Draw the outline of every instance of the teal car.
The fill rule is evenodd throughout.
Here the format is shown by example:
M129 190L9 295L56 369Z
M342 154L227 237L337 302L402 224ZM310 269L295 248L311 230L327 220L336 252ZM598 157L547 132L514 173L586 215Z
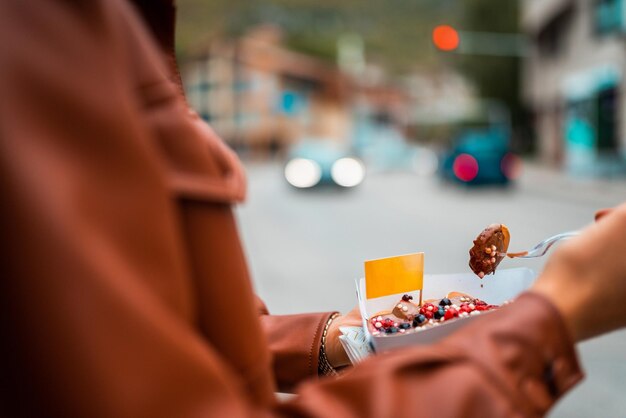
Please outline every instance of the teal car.
M284 176L287 182L292 186L299 189L308 189L323 185L330 185L345 188L357 187L365 178L365 168L362 162L351 154L348 149L335 141L326 139L308 139L297 144L290 149L284 168Z
M521 168L521 159L511 152L508 139L500 130L493 128L469 129L460 132L453 145L442 157L440 167L440 175L445 179L457 183L472 185L508 185L518 176Z

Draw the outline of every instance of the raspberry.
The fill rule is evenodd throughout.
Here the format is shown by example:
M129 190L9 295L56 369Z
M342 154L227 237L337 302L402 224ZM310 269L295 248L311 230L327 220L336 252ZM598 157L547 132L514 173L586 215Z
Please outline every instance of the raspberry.
M439 308L437 307L431 303L425 303L420 309L420 313L425 315L427 311L431 313L437 310Z
M456 318L459 316L459 312L455 309L454 308L450 308L445 312L444 319L447 320L454 318Z
M466 303L462 303L459 309L460 312L464 312L469 313L472 311L471 307Z
M389 328L393 326L394 325L394 321L389 318L385 318L382 322L384 328Z

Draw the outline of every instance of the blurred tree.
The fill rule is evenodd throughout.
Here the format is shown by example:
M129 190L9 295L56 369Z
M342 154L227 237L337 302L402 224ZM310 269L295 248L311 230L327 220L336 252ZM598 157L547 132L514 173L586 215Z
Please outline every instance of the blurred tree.
M509 108L512 117L514 146L518 151L527 152L532 150L533 144L528 133L528 116L520 100L521 64L519 57L504 57L477 55L460 55L453 58L461 72L474 82L481 96L498 100L506 104ZM468 31L503 33L519 33L519 2L515 1L481 0L462 0L462 5L458 14L458 23L461 30Z
M361 35L364 39L369 60L382 63L393 73L407 72L417 65L423 67L435 64L441 59L430 44L430 32L434 23L445 21L445 17L455 12L457 2L450 0L392 0L388 1L372 0L343 0L339 2L330 0L178 0L179 20L177 47L178 53L184 57L197 44L215 32L238 34L259 23L274 23L285 31L287 44L296 49L331 60L336 57L336 41L339 36L348 33Z

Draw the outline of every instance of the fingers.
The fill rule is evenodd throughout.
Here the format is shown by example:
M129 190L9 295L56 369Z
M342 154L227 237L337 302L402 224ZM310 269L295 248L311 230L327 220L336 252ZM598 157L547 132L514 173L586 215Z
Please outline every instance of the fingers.
M626 202L619 205L618 206L611 208L606 208L598 210L595 214L595 220L597 221L604 218L608 215L612 213L619 212L626 212Z
M607 208L599 210L595 213L595 221L597 221L609 213L614 209L611 208Z

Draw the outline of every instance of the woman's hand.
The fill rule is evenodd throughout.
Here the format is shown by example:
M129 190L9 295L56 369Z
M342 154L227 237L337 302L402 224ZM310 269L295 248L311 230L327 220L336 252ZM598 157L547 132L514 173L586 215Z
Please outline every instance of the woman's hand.
M597 221L609 213L614 209L611 208L607 208L599 210L598 210L595 215L595 220Z
M544 271L531 289L549 298L562 314L574 339L579 341L621 328L626 327L626 203L614 209L599 211L596 215L597 222L589 227L579 236L563 244L549 260Z
M338 327L362 327L362 320L358 306L346 314L340 316L333 320L329 328L326 343L326 355L329 362L335 368L346 366L350 364L350 361L339 339L341 332Z

